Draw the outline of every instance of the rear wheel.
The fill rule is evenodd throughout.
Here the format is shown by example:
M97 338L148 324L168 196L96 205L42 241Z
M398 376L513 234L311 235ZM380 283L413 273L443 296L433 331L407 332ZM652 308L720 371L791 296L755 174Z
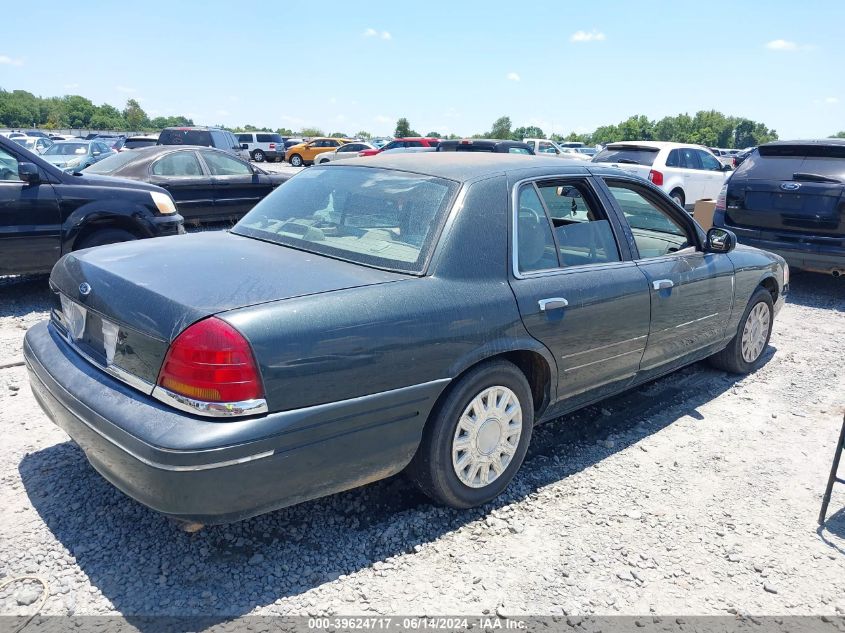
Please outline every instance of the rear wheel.
M772 297L768 290L760 287L753 295L740 321L737 333L725 349L710 357L710 362L718 368L734 373L743 374L751 372L760 366L763 353L770 339L774 313Z
M683 191L676 189L671 192L670 196L681 208L685 208L685 197Z
M505 489L523 462L530 440L533 424L533 402L530 387L523 373L514 365L505 361L495 361L478 366L469 372L453 386L443 402L434 410L424 432L422 441L409 468L409 473L421 489L436 502L457 508L475 507L492 500Z
M136 240L138 237L127 231L120 229L101 229L94 232L83 239L75 250L128 241Z
M290 164L295 167L299 167L303 166L303 162L302 158L299 154L295 154L290 157Z
M259 149L257 149L252 152L252 157L255 162L264 162L265 158L265 155L263 151Z

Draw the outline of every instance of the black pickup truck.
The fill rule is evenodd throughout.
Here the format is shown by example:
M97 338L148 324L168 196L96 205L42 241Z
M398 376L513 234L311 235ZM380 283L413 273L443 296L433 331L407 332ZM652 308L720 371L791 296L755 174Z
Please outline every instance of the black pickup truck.
M62 255L75 250L123 241L184 233L183 218L177 212L173 199L167 191L159 187L137 181L64 172L17 144L0 136L0 276L9 275L48 273Z

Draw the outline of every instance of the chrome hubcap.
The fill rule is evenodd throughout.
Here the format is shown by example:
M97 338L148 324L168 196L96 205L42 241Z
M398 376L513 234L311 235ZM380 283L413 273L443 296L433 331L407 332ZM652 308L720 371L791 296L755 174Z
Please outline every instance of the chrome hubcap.
M741 340L741 346L743 359L747 362L751 363L757 360L762 352L767 338L771 317L769 308L767 304L761 301L753 307L745 323Z
M522 431L522 410L520 402L514 392L503 386L493 386L482 391L469 403L458 422L452 445L452 460L454 471L462 483L472 488L481 488L490 484L500 477L509 465L517 449Z

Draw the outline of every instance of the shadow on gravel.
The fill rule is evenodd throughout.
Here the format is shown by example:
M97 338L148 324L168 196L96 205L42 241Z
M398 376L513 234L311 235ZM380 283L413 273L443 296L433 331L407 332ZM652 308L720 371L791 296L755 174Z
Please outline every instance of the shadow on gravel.
M45 311L50 309L52 304L47 275L27 276L0 277L0 318L9 316L20 317L35 311Z
M845 508L841 508L826 519L825 523L817 528L817 533L820 539L828 546L836 550L841 554L845 555L845 550L842 545L831 540L826 533L832 534L845 542Z
M614 398L536 428L527 460L506 492L498 500L481 508L463 511L434 506L401 475L368 486L228 525L206 528L193 535L183 533L159 515L122 495L90 467L81 451L69 441L25 456L18 468L32 504L57 539L76 559L78 565L116 610L128 617L148 615L206 615L221 622L366 568L380 569L391 557L431 547L438 538L501 507L531 496L540 488L596 465L616 452L655 433L687 414L701 420L696 408L732 387L740 378L712 370L702 362ZM349 589L343 599L356 604L366 603L366 597ZM150 624L136 618L132 624L148 631ZM284 615L284 604L269 610Z
M787 303L810 307L835 310L841 312L845 312L845 278L835 278L829 275L799 271L793 271L790 276L790 291L787 297Z

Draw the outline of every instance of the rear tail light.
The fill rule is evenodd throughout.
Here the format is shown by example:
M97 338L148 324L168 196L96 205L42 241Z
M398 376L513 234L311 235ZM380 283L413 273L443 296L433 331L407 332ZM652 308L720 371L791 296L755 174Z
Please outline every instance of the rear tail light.
M236 329L218 318L212 317L198 322L184 330L171 344L159 374L155 395L172 404L174 400L184 409L189 407L200 413L215 415L234 415L266 411L266 405L263 400L263 390L258 369L248 342Z
M651 169L648 175L648 180L657 186L662 186L664 181L664 177L661 171Z
M275 143L269 143L269 150L275 150Z
M721 189L718 195L714 211L726 211L726 207L727 191L728 187L726 183Z

